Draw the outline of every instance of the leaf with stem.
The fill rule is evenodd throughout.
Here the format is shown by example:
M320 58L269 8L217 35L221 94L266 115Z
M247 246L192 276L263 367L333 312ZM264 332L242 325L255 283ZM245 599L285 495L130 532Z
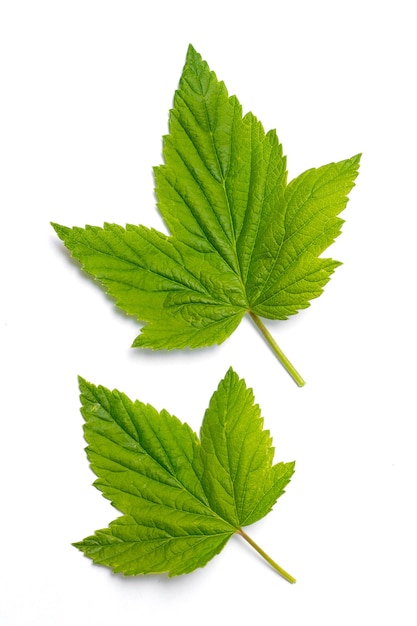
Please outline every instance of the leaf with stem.
M145 324L132 346L151 349L196 348L222 343L236 328L245 314L250 316L282 364L300 387L305 382L265 328L261 318L284 320L310 305L310 301L319 296L340 262L320 256L340 233L343 220L338 216L344 208L358 172L360 156L308 170L287 184L286 159L274 130L265 133L262 125L252 113L244 114L236 96L229 96L225 86L190 45L169 120L169 134L163 138L163 164L155 168L155 188L159 210L169 231L169 235L142 226L105 224L103 228L91 226L70 228L53 223L57 234L84 269L101 283L118 306Z
M95 562L127 575L167 572L171 576L188 573L204 565L219 552L234 534L240 535L287 581L294 583L295 579L270 558L246 533L243 528L263 518L272 508L284 491L294 472L294 463L273 463L274 450L269 432L263 429L263 421L251 391L231 368L214 392L204 418L199 439L190 427L165 411L158 412L152 406L130 400L122 393L95 386L80 378L81 399L88 459L97 477L95 485L123 515L101 530L74 545Z

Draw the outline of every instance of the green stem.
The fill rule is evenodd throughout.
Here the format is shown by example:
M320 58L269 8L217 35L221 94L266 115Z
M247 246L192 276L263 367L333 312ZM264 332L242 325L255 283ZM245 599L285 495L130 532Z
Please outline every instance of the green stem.
M241 528L237 531L267 562L284 578L289 582L293 584L296 582L296 579L294 578L288 573L283 569L264 552Z
M301 387L305 385L305 382L301 376L294 367L279 347L270 333L259 317L251 311L248 311L249 315L263 335L280 362L287 371L292 377L297 384L297 385Z

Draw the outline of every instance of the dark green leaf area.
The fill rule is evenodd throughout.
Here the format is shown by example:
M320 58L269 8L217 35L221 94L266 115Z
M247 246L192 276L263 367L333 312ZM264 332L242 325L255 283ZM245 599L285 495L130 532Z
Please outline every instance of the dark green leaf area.
M200 440L190 427L165 411L158 412L152 406L130 400L122 393L95 386L80 378L81 401L88 458L97 478L94 484L123 515L102 530L74 545L95 562L127 575L167 572L171 576L190 572L204 565L222 549L230 537L242 527L260 519L269 512L290 480L294 470L294 463L273 463L272 442L268 431L263 430L263 422L252 393L230 368L213 395L205 415Z

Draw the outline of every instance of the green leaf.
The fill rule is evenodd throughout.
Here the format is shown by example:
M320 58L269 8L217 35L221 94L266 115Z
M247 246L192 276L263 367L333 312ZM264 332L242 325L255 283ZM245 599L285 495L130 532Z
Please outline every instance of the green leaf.
M133 346L152 349L195 348L223 342L237 327L246 312L251 316L283 364L300 386L305 382L270 337L259 317L284 320L309 305L311 300L319 296L339 262L320 256L339 234L343 221L339 218L358 172L360 156L307 171L287 184L286 161L274 130L266 133L261 123L250 113L244 116L236 96L229 97L226 88L191 45L169 118L169 134L163 138L163 165L155 168L155 188L159 210L170 232L168 236L143 226L105 224L104 227L69 228L53 224L58 235L85 270L98 279L120 308L145 323Z
M279 573L292 583L296 581L266 555L246 534L242 528L264 517L282 494L294 471L294 463L273 463L273 450L269 432L264 430L259 408L254 402L252 391L246 388L245 383L230 369L213 395L203 421L200 441L190 427L165 411L159 411L138 401L133 402L122 393L95 386L80 378L80 386L87 454L92 469L98 477L94 484L123 515L104 529L74 545L95 562L127 575L167 572L172 576L190 572L204 565L222 549L232 535L238 533L253 545Z

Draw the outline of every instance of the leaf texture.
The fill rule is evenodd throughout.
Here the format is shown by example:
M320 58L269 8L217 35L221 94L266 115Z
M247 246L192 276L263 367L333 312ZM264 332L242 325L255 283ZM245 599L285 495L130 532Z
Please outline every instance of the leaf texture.
M74 545L96 562L128 575L167 572L172 576L190 572L204 565L222 549L230 537L244 525L253 523L268 513L290 480L294 470L294 463L273 463L272 442L268 431L263 430L263 421L252 393L230 368L213 395L203 421L200 440L187 424L164 411L159 412L149 405L131 401L122 393L95 386L80 378L82 413L85 419L84 431L88 446L86 450L92 469L98 477L94 484L123 515L102 530Z
M311 300L318 297L339 263L320 256L339 234L343 222L339 215L344 208L358 172L360 155L305 172L288 184L285 157L275 131L266 132L253 113L244 114L236 96L229 97L226 87L190 45L169 119L169 134L163 138L163 164L155 168L155 186L158 208L170 232L168 236L143 226L106 224L102 227L70 228L53 224L58 235L85 270L97 279L121 308L145 324L132 345L154 349L195 348L223 342L237 327L245 313L283 320L309 305Z

